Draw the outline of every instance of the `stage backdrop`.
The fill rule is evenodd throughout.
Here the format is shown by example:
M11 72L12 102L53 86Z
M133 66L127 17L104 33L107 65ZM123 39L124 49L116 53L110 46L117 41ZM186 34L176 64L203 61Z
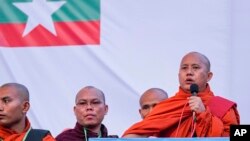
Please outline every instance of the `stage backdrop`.
M141 94L148 88L157 87L164 89L172 96L178 89L178 68L182 56L191 51L197 51L207 55L211 62L214 76L210 84L216 95L222 96L237 102L242 124L250 124L250 116L248 108L250 107L250 72L249 54L250 50L250 2L246 0L162 0L62 0L49 1L43 0L5 0L0 3L0 84L11 82L22 83L28 87L31 97L31 108L28 114L30 120L34 128L43 128L51 130L54 137L66 128L73 128L76 122L73 110L75 94L84 86L91 85L101 89L105 93L109 111L105 118L104 123L108 128L110 133L121 135L127 128L140 119L138 110L139 106L138 101Z

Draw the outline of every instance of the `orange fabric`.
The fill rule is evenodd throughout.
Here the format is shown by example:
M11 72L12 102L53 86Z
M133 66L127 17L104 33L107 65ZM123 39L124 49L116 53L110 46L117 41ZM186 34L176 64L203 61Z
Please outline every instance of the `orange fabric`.
M128 134L134 134L151 136L164 137L191 137L192 133L192 123L193 121L192 112L189 107L187 98L191 96L190 94L186 93L179 87L179 92L176 93L176 95L165 100L158 104L148 116L143 120L135 124L128 129L123 135L124 136ZM195 132L198 137L212 137L229 136L229 124L239 124L237 121L237 117L239 120L237 109L233 107L228 111L222 119L212 115L208 106L206 106L211 98L214 96L212 90L211 92L208 84L205 91L198 94L201 99L206 107L206 111L200 114L196 114L197 119L196 122L196 128ZM181 122L178 128L179 121Z
M51 137L53 136L49 134L47 135L43 138L43 141L56 141L54 137Z
M25 135L31 126L29 121L26 117L26 126L23 132L19 133L16 132L2 127L0 127L0 140L3 139L5 141L22 141L25 136ZM47 135L47 136L43 138L43 141L55 141L55 140L51 135Z

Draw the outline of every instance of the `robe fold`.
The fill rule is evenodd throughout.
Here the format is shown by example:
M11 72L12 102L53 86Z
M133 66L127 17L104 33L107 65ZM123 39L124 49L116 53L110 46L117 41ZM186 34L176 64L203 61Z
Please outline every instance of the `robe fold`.
M196 122L194 123L192 112L188 104L188 98L192 94L184 92L180 87L176 95L165 100L156 105L150 114L143 120L133 125L128 129L125 132L122 136L130 134L135 134L147 136L168 137L192 137L194 131L197 137L214 137L229 136L229 128L231 124L239 124L239 116L238 112L236 108L236 103L220 97L219 98L215 97L208 84L204 92L199 92L197 96L201 98L206 109L204 112L196 114ZM220 105L221 102L225 106L214 106L210 109L210 105ZM221 117L219 116L224 115Z
M27 117L26 116L25 125L25 129L20 133L18 133L14 131L0 126L0 141L4 140L5 141L23 141L24 137L25 139L26 134L28 134L29 130L31 127L31 125ZM55 141L55 139L51 136L53 135L49 134L45 136L42 141Z
M106 127L104 126L106 125L101 124L101 126L100 130L101 136L99 137L98 133L93 132L89 130L88 129L85 135L84 130L84 126L83 126L77 122L74 128L73 129L69 129L64 131L57 136L56 139L58 141L87 141L89 137L90 138L118 138L118 136L116 135L108 135L108 131Z

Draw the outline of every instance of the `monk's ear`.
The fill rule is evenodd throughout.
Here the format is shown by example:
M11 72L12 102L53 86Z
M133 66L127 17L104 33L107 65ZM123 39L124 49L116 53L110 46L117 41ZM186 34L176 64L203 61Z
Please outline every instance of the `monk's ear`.
M212 79L213 75L213 73L212 72L208 72L207 76L208 74L207 81L208 82Z
M139 109L139 112L141 116L141 118L143 118L142 109Z
M107 114L109 109L108 105L105 104L105 116Z
M27 113L30 107L30 103L28 101L24 101L22 105L23 113Z
M73 110L76 117L76 106L74 106Z

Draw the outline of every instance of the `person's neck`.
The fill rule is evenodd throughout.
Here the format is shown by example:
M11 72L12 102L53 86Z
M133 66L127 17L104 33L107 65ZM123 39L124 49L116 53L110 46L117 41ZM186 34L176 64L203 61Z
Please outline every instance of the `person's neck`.
M11 126L10 129L18 133L19 133L23 132L24 128L25 130L26 124L25 118L23 119L22 119L18 122L14 124L16 125Z
M99 125L97 126L88 128L86 128L92 132L99 134L97 133L99 133L101 129L101 125Z

